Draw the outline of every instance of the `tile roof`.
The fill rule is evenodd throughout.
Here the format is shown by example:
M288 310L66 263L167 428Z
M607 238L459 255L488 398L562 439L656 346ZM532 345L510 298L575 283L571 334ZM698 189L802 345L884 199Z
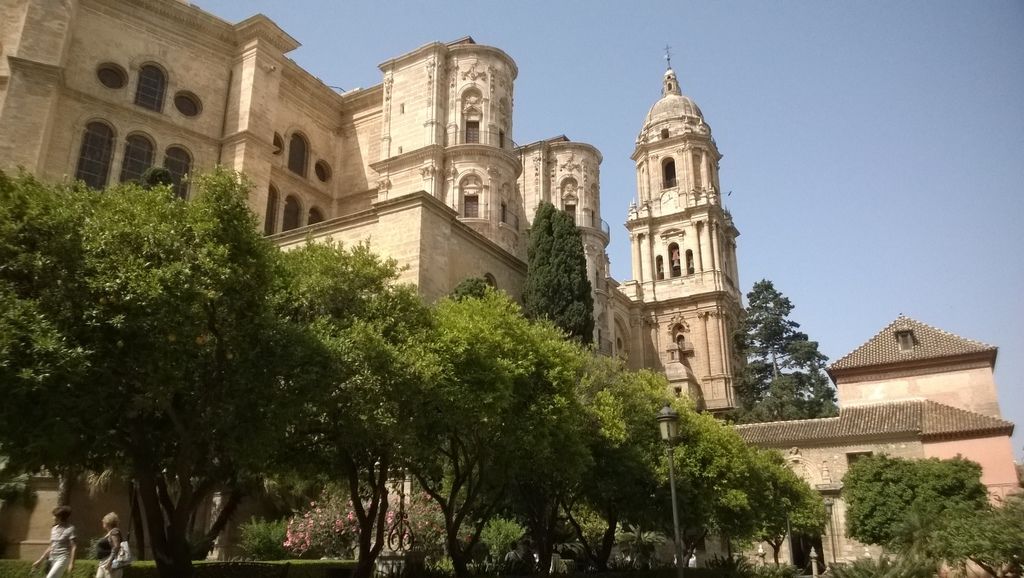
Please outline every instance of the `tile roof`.
M911 318L901 315L862 345L829 366L830 371L892 364L906 361L930 359L990 351L998 351L996 347L978 341L967 339L920 322ZM907 350L901 350L896 333L909 330L913 336L913 346Z
M900 434L925 438L952 438L975 437L983 435L1011 435L1014 427L1011 422L938 403L930 400L916 399L853 406L842 408L838 417L738 425L734 427L746 442L757 445L783 446L851 439L890 437Z

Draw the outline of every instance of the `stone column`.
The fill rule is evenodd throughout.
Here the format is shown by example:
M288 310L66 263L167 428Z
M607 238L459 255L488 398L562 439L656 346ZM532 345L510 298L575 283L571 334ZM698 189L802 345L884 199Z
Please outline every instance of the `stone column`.
M706 255L708 259L708 268L710 268L710 256L706 240L708 225L708 221L700 221L696 224L698 236L698 256L699 268L701 272L705 271L706 269L704 260Z
M631 244L632 278L642 283L642 265L638 239L636 234L631 234L630 237Z
M713 222L709 221L708 231L710 247L711 267L712 270L716 270L720 269L720 261L718 253L718 249L717 234L718 226L717 222Z

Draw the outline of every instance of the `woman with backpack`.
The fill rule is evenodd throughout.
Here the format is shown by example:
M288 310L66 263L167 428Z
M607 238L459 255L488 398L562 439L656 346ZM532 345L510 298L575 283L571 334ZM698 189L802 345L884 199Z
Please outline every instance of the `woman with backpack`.
M44 560L49 559L49 570L45 578L61 578L67 570L69 574L73 571L76 549L75 538L75 527L69 524L71 508L67 506L59 506L53 510L54 524L51 530L50 546L44 552L40 558L32 565L33 570L42 564Z

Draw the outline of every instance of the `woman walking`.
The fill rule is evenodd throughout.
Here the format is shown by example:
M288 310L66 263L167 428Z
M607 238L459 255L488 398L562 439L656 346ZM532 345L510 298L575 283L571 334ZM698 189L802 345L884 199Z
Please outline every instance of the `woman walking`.
M76 540L75 527L69 524L71 508L67 506L59 506L53 510L54 524L51 530L50 545L42 555L32 566L34 570L48 558L51 563L46 578L61 578L67 570L69 574L73 571L76 548L75 538Z
M119 519L116 513L112 512L102 517L102 524L107 533L97 544L96 550L99 561L96 578L121 578L123 569L113 567L113 562L117 557L120 551L123 538L119 528Z

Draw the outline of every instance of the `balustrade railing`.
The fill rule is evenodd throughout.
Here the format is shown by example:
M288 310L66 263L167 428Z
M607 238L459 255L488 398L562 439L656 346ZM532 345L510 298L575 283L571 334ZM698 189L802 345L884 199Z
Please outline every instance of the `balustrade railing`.
M478 130L464 130L450 131L446 134L446 146L466 144L480 144L492 146L511 152L513 152L520 147L515 141L502 131Z

